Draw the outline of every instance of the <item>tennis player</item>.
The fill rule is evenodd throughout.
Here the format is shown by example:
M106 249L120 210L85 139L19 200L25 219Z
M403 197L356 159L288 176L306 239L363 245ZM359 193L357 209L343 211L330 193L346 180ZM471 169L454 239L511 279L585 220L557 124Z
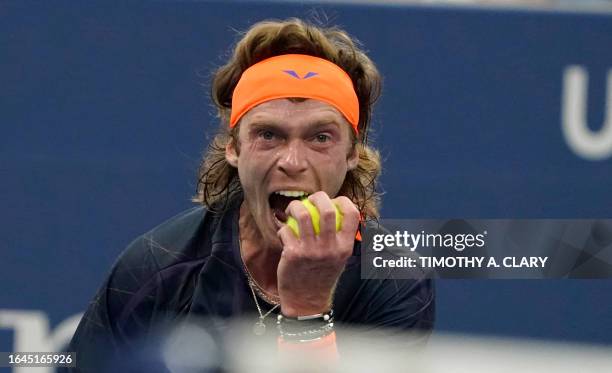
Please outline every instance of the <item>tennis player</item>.
M296 18L283 21L255 23L235 46L232 57L213 74L212 99L217 108L220 126L201 163L196 199L200 205L178 215L134 240L122 254L84 316L69 348L77 353L77 371L105 371L109 362L120 360L173 323L192 318L228 319L240 316L252 321L253 334L273 337L280 348L318 349L333 357L336 353L338 325L353 325L430 332L434 319L434 290L431 280L362 280L360 274L360 230L379 216L380 199L375 189L381 165L378 152L367 143L373 105L380 92L380 75L372 61L342 29L314 26ZM319 224L313 224L312 205L319 214ZM289 218L295 219L298 230L286 224Z

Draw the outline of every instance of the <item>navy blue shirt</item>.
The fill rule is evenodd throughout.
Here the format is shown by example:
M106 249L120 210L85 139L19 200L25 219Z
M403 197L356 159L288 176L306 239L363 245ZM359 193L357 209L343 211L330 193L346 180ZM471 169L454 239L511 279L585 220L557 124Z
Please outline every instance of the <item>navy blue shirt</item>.
M176 216L133 241L121 255L113 267L110 274L90 304L71 342L69 350L77 353L77 372L104 371L107 364L133 352L135 346L151 345L158 336L157 332L174 323L194 317L221 320L247 315L257 321L258 312L244 272L239 247L239 208L243 198L234 198L224 213L215 214L202 207L193 208ZM434 320L434 294L433 281L424 277L408 280L361 280L360 242L356 240L353 255L349 258L335 290L333 308L337 325L356 325L378 328L386 327L407 330L432 331ZM259 298L259 303L265 312L272 307ZM277 318L273 315L265 321L272 322ZM341 349L340 334L337 341Z

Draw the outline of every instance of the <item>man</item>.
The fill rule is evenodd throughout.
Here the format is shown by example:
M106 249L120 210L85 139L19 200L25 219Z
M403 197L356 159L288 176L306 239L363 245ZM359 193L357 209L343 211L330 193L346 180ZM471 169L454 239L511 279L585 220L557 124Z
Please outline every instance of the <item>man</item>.
M430 331L433 326L434 300L431 280L361 280L360 275L360 227L378 216L379 197L374 188L380 169L379 154L366 144L372 107L380 92L380 77L373 63L342 30L321 28L293 19L281 22L262 22L253 26L236 45L233 56L214 76L211 95L218 109L222 128L210 145L202 163L196 200L205 205L178 215L134 241L121 256L83 318L69 348L77 352L79 369L86 371L101 370L109 360L117 360L157 337L156 333L177 322L197 318L224 319L243 316L253 321L254 334L278 336L281 347L300 342L301 349L313 345L328 351L335 352L335 324L364 325L373 328L393 328ZM320 224L315 225L304 198L319 212ZM292 230L286 222L295 218L298 230ZM342 218L337 227L337 210Z

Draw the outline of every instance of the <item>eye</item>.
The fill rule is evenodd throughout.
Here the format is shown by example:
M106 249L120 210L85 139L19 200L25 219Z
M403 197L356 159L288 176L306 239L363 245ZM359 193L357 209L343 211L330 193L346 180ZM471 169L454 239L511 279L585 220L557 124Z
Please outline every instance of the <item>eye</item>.
M324 143L330 140L331 138L329 135L325 134L317 134L315 137L315 141L320 143Z
M265 140L270 140L274 139L275 135L272 131L268 130L263 130L259 132L259 136Z

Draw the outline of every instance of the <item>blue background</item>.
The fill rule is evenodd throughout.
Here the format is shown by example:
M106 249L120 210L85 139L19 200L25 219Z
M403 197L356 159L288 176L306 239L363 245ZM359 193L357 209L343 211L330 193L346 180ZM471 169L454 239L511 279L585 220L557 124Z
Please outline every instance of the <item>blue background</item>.
M225 61L231 44L239 38L235 30L244 30L258 20L293 16L328 19L329 25L339 25L363 42L384 76L384 94L374 114L375 142L385 158L382 186L384 192L384 218L495 218L610 218L612 176L610 159L593 162L580 158L567 147L561 131L561 98L563 69L577 63L589 69L589 124L595 130L603 123L606 73L612 66L612 14L397 6L323 6L278 3L164 2L143 3L17 2L0 3L0 300L0 309L43 310L54 325L70 315L84 310L121 250L135 237L191 205L199 159L217 125L208 96L210 72ZM447 280L438 282L437 330L612 344L612 280L537 280L527 281ZM12 351L12 332L0 329L0 351Z

